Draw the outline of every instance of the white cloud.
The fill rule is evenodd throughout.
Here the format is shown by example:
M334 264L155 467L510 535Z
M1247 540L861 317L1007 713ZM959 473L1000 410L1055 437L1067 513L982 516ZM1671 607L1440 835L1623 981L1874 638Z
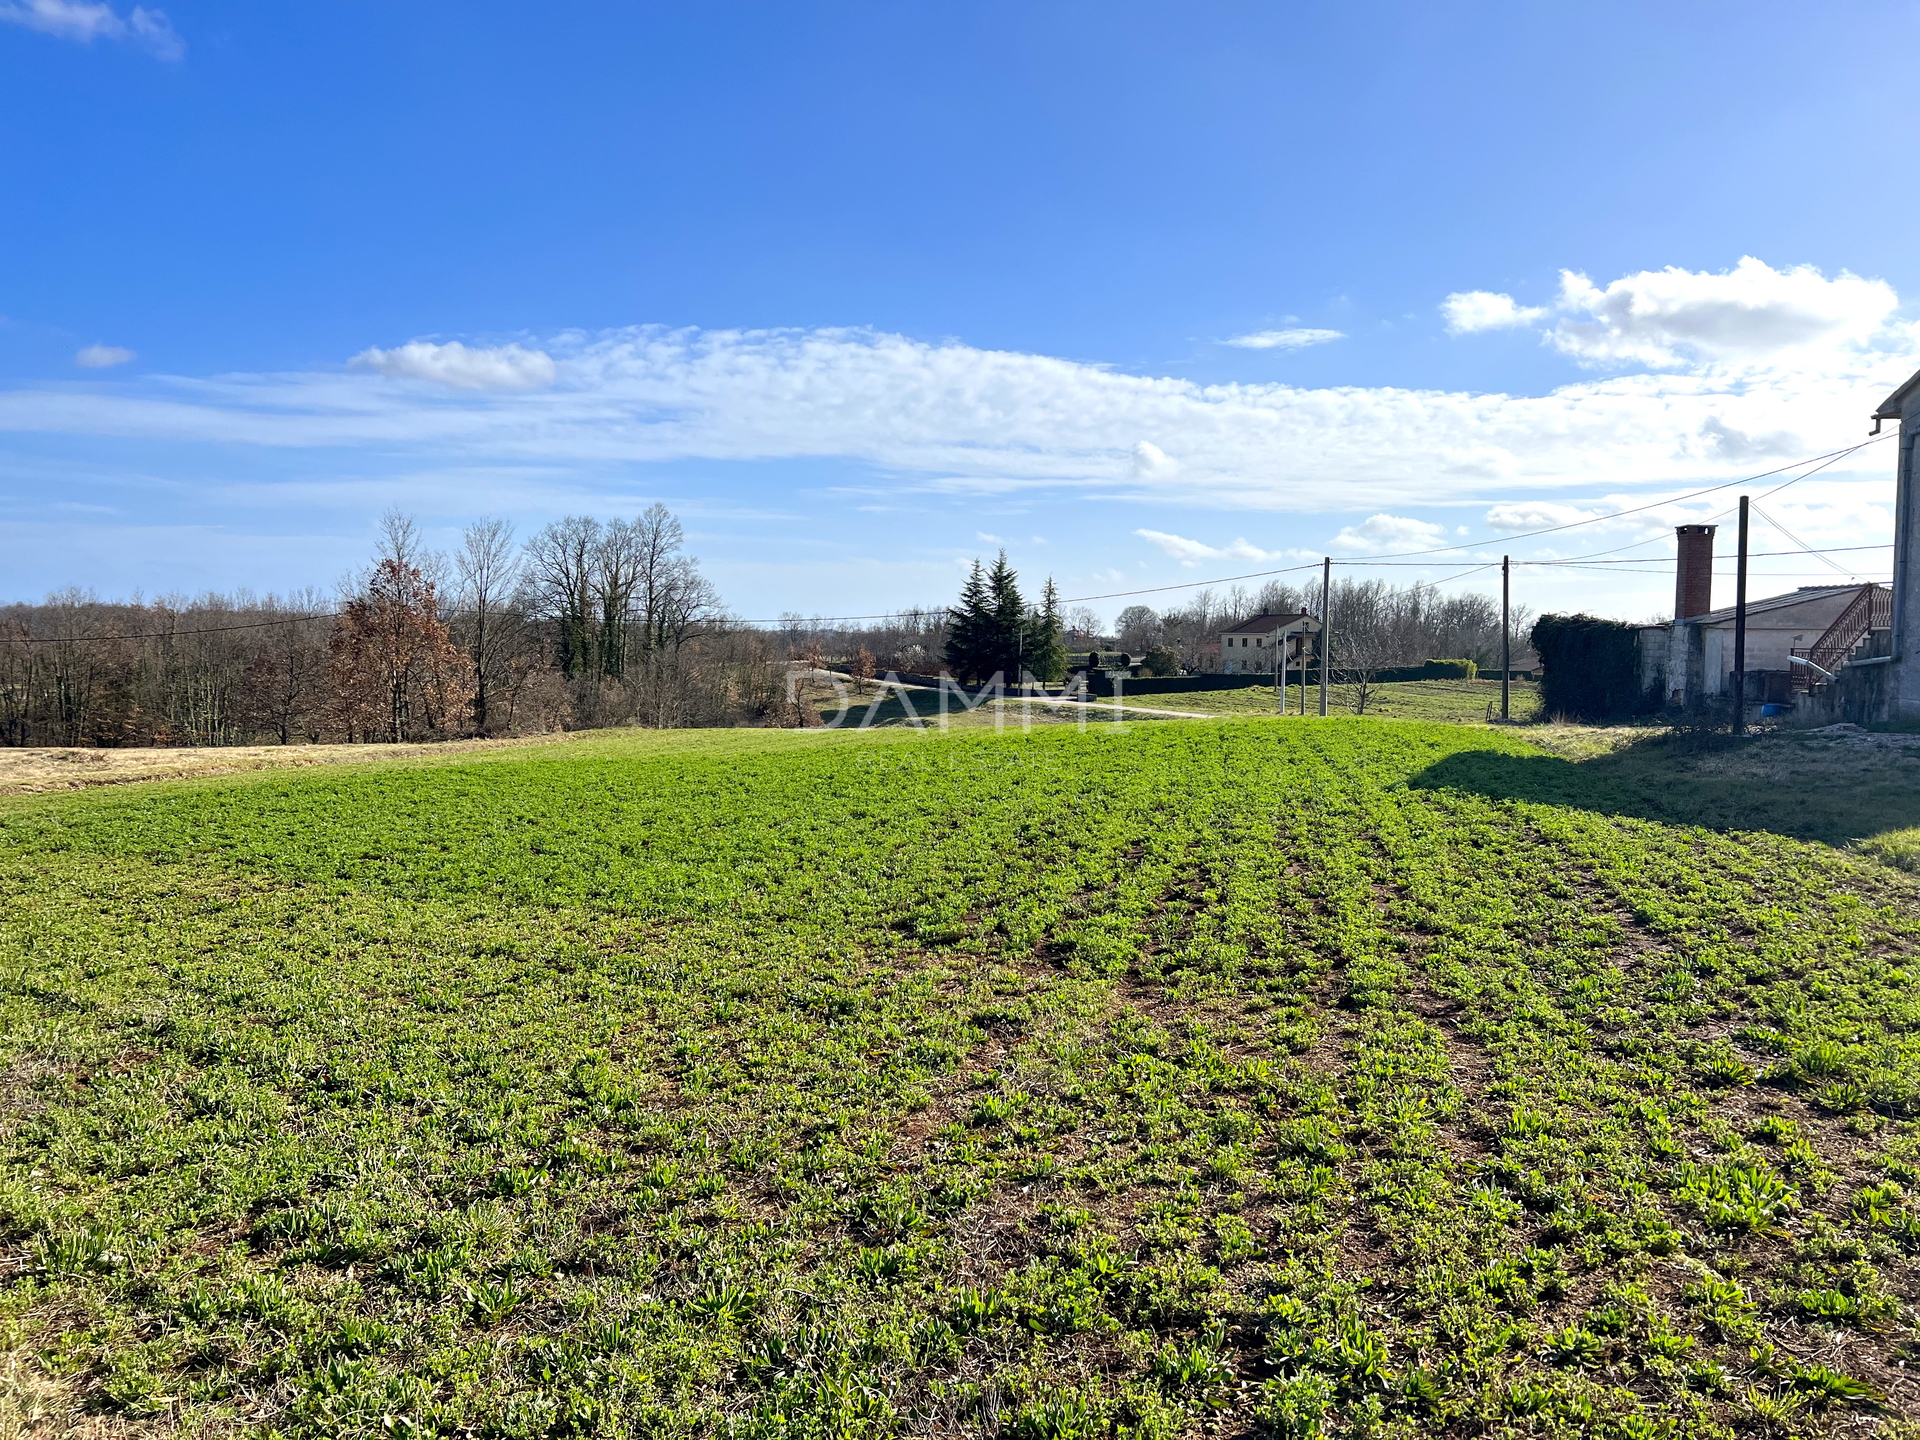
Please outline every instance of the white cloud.
M579 477L612 465L694 460L832 460L882 476L889 504L906 494L973 495L1066 490L1244 510L1398 512L1415 506L1729 478L1861 436L1869 410L1920 364L1920 336L1907 335L1905 351L1844 347L1801 365L1637 373L1593 379L1534 396L1352 386L1312 389L1272 383L1208 385L1037 355L924 342L865 330L710 331L637 327L495 348L420 343L362 354L347 371L187 378L150 376L81 389L48 384L0 389L0 431L144 437L182 442L412 454L433 465L529 465ZM1858 464L1883 469L1877 450Z
M1430 547L1437 546L1445 536L1445 528L1440 525L1412 518L1380 513L1372 516L1360 525L1345 527L1336 535L1332 543L1333 548L1350 552Z
M995 545L1002 545L1006 543L1003 537L986 532L976 532L976 538L984 543Z
M495 347L469 347L458 341L441 344L415 340L392 350L371 348L352 358L350 368L374 371L390 378L421 380L465 390L509 390L538 388L552 383L557 372L553 359L545 353L511 344Z
M75 363L86 368L109 368L129 362L136 358L136 352L127 348L97 344L91 344L76 352Z
M1549 335L1555 347L1588 365L1639 364L1660 367L1710 364L1750 366L1785 360L1806 365L1832 361L1837 352L1860 349L1880 335L1899 303L1892 286L1842 270L1830 280L1809 264L1778 270L1747 256L1728 272L1693 272L1674 267L1624 276L1601 288L1583 274L1564 270L1558 308L1586 318L1563 319Z
M1312 328L1291 328L1256 332L1230 338L1222 343L1242 348L1255 349L1295 349L1304 348L1345 338L1344 333L1336 330Z
M1217 547L1169 533L1148 529L1137 529L1133 533L1147 540L1167 555L1188 566L1193 566L1204 560L1238 560L1257 561L1281 558L1283 552L1263 550L1238 537L1228 545Z
M1548 312L1544 307L1522 307L1508 294L1482 291L1450 293L1442 303L1441 309L1450 333L1459 334L1528 326L1545 317Z
M1537 500L1496 504L1488 509L1484 518L1488 528L1509 533L1532 531L1579 522L1607 512L1590 510L1578 506Z
M1169 478L1180 470L1178 463L1152 442L1141 440L1133 447L1133 474L1136 479L1153 480Z
M159 59L173 61L183 58L186 46L163 11L136 6L124 18L108 5L87 0L7 0L0 4L0 23L11 23L57 37L88 44L97 39L130 41L147 49Z

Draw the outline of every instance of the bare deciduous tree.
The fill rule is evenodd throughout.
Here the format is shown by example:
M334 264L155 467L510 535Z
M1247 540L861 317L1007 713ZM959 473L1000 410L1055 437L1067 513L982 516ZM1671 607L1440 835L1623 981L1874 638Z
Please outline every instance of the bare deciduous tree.
M570 680L592 674L596 668L595 623L596 601L596 563L601 542L601 525L591 518L574 516L549 524L528 541L525 551L526 576L533 605L556 629L556 658L563 675Z
M1121 648L1136 656L1142 655L1159 644L1163 633L1161 618L1150 606L1135 604L1122 609L1116 621L1118 643Z
M263 608L274 619L260 627L242 676L242 718L248 733L269 732L284 746L297 737L314 742L324 730L329 691L330 663L325 602L311 589L291 595L283 602L270 595Z
M513 539L513 527L503 519L486 518L467 527L454 561L458 584L455 608L455 626L472 668L474 728L481 734L491 733L502 721L494 702L503 690L511 693L514 678L513 659L525 646L527 626L514 601L522 586L523 572Z

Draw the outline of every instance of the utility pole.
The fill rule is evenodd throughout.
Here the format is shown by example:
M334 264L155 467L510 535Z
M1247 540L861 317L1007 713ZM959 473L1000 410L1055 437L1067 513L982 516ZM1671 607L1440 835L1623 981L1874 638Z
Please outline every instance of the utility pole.
M1330 643L1331 638L1329 605L1330 597L1330 557L1323 557L1321 628L1318 645L1320 673L1319 702L1319 714L1324 719L1328 714Z
M1746 635L1746 599L1749 539L1749 496L1741 495L1739 503L1738 538L1738 554L1736 580L1733 687L1734 686L1732 732L1737 735L1745 733Z
M1502 600L1501 605L1502 627L1502 648L1501 717L1503 721L1510 721L1510 691L1511 669L1510 636L1510 557L1502 556Z

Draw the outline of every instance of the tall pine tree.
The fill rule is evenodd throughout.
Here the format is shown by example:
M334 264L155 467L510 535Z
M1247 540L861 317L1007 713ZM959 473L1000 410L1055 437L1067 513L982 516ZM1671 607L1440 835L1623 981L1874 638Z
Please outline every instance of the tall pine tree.
M990 570L976 561L961 594L960 603L950 611L945 655L948 666L960 680L975 683L987 681L998 672L1009 685L1017 683L1023 668L1032 671L1035 659L1036 623L1019 591L1016 574L1002 550Z
M1048 684L1057 684L1065 678L1068 666L1068 658L1063 635L1063 624L1055 582L1049 577L1044 587L1041 607L1030 617L1026 667L1036 678Z
M959 604L950 610L944 655L948 669L964 682L971 682L984 677L981 667L988 655L993 616L987 581L981 563L976 559L963 588ZM984 673L991 674L991 666Z
M999 672L1009 685L1017 684L1030 658L1027 654L1028 628L1027 606L1017 587L1017 577L1003 549L986 577L992 610L991 649L987 657L986 675Z

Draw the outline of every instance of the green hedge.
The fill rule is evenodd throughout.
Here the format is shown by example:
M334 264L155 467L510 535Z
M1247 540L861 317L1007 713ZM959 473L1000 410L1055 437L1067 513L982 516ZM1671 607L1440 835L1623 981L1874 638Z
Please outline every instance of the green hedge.
M1421 665L1419 679L1476 679L1480 670L1476 661L1466 658L1456 659L1428 659Z
M1615 721L1650 712L1656 704L1642 686L1638 626L1581 614L1567 615L1548 614L1539 618L1530 634L1530 644L1541 660L1541 714L1595 722Z

